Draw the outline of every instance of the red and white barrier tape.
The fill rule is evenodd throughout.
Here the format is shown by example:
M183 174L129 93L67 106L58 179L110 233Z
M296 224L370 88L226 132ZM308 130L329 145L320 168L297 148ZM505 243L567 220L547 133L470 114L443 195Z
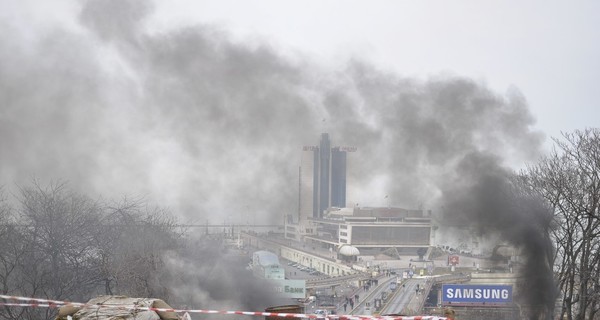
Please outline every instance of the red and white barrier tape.
M310 314L288 313L260 312L240 311L211 310L201 309L182 309L164 308L142 307L131 305L101 305L62 301L24 297L0 295L0 299L18 301L26 301L31 303L4 303L0 302L0 306L13 307L29 307L52 308L59 308L63 306L69 306L91 308L108 308L149 311L184 313L223 314L257 316L274 317L297 318L322 319L326 317L319 315ZM330 319L349 320L367 320L372 319L395 320L444 320L447 318L432 316L413 316L409 317L399 316L381 316L377 317L373 316L337 315L325 316Z

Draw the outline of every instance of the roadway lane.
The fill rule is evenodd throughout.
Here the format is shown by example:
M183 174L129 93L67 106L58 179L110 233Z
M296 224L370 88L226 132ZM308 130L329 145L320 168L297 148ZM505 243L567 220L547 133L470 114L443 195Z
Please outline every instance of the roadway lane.
M383 277L378 280L378 285L372 287L367 291L362 291L360 298L358 302L350 312L349 314L354 315L363 315L368 316L372 315L375 311L375 299L381 299L382 293L387 292L385 293L389 294L389 283L396 280L396 276L389 277Z
M381 314L402 314L409 315L418 313L420 310L422 300L425 295L422 289L425 288L427 279L421 278L414 278L406 280L401 284L393 295L389 299L382 309ZM416 292L418 288L420 292Z

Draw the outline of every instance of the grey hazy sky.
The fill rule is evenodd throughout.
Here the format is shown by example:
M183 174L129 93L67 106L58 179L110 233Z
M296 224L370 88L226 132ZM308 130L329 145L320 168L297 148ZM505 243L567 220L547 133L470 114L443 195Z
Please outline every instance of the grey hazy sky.
M0 185L23 183L30 177L68 180L78 191L110 197L126 193L142 194L191 220L249 219L247 212L273 220L296 209L299 154L302 145L316 144L320 133L328 131L336 145L357 146L359 151L350 157L350 201L368 205L394 205L412 207L430 203L441 192L440 181L448 178L464 158L477 152L493 156L495 166L519 166L540 156L549 136L558 136L560 132L597 126L600 70L599 2L517 1L198 1L187 0L159 1L121 0L57 1L7 0L0 3Z
M407 76L425 78L442 73L449 73L472 78L485 83L496 91L502 92L514 85L523 92L537 121L536 126L549 136L559 136L561 131L570 131L587 127L597 127L600 123L600 91L598 87L600 80L600 3L596 1L480 1L459 0L455 1L341 1L218 0L173 0L158 1L149 26L160 30L192 24L208 24L216 27L244 42L260 41L270 43L280 51L328 65L340 63L350 58L365 59L384 69ZM58 0L49 3L29 0L3 1L4 10L0 14L2 20L16 20L24 30L57 20L70 24L79 7L75 1Z
M298 210L298 167L302 145L315 145L321 132L329 132L334 145L357 146L357 152L348 156L348 205L421 207L443 213L448 222L471 223L474 230L496 233L503 239L539 256L529 256L531 262L543 261L551 212L535 199L511 194L509 170L537 160L549 145L547 137L599 125L600 71L600 1L389 1L175 0L165 1L133 0L4 0L0 7L0 186L26 183L33 176L45 182L55 179L67 180L76 191L92 196L115 197L140 194L189 222L251 221L281 223L283 215ZM530 265L537 275L541 267ZM532 285L546 293L547 287Z
M207 1L178 0L160 3L157 11L162 13L157 19L163 27L179 21L217 24L237 35L262 37L288 50L302 52L312 59L328 64L354 57L370 61L383 69L388 69L403 75L425 78L442 73L450 73L470 77L484 82L497 91L503 92L510 86L515 86L523 92L537 121L537 127L550 136L559 136L560 132L600 125L600 57L600 3L596 1L464 1L263 1Z

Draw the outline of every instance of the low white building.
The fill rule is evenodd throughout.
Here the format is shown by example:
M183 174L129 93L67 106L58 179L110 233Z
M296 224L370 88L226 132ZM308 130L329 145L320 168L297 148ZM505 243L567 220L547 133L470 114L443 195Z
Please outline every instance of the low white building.
M320 218L309 218L296 222L286 221L285 235L287 239L308 243L332 250L337 250L345 245L359 249L362 254L376 254L392 249L398 254L414 254L421 248L427 249L431 245L432 229L431 213L428 211L386 207L382 208L357 207L353 208L331 208Z

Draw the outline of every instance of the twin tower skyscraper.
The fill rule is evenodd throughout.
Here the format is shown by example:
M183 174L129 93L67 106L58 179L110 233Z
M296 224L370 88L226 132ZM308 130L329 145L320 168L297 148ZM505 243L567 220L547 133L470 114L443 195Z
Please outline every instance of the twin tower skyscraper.
M331 207L346 207L346 182L347 160L347 152L352 152L356 151L356 147L344 147L334 146L332 148L328 133L322 133L318 146L304 146L302 154L301 163L299 171L299 215L301 220L311 217L314 218L322 218L324 211Z

